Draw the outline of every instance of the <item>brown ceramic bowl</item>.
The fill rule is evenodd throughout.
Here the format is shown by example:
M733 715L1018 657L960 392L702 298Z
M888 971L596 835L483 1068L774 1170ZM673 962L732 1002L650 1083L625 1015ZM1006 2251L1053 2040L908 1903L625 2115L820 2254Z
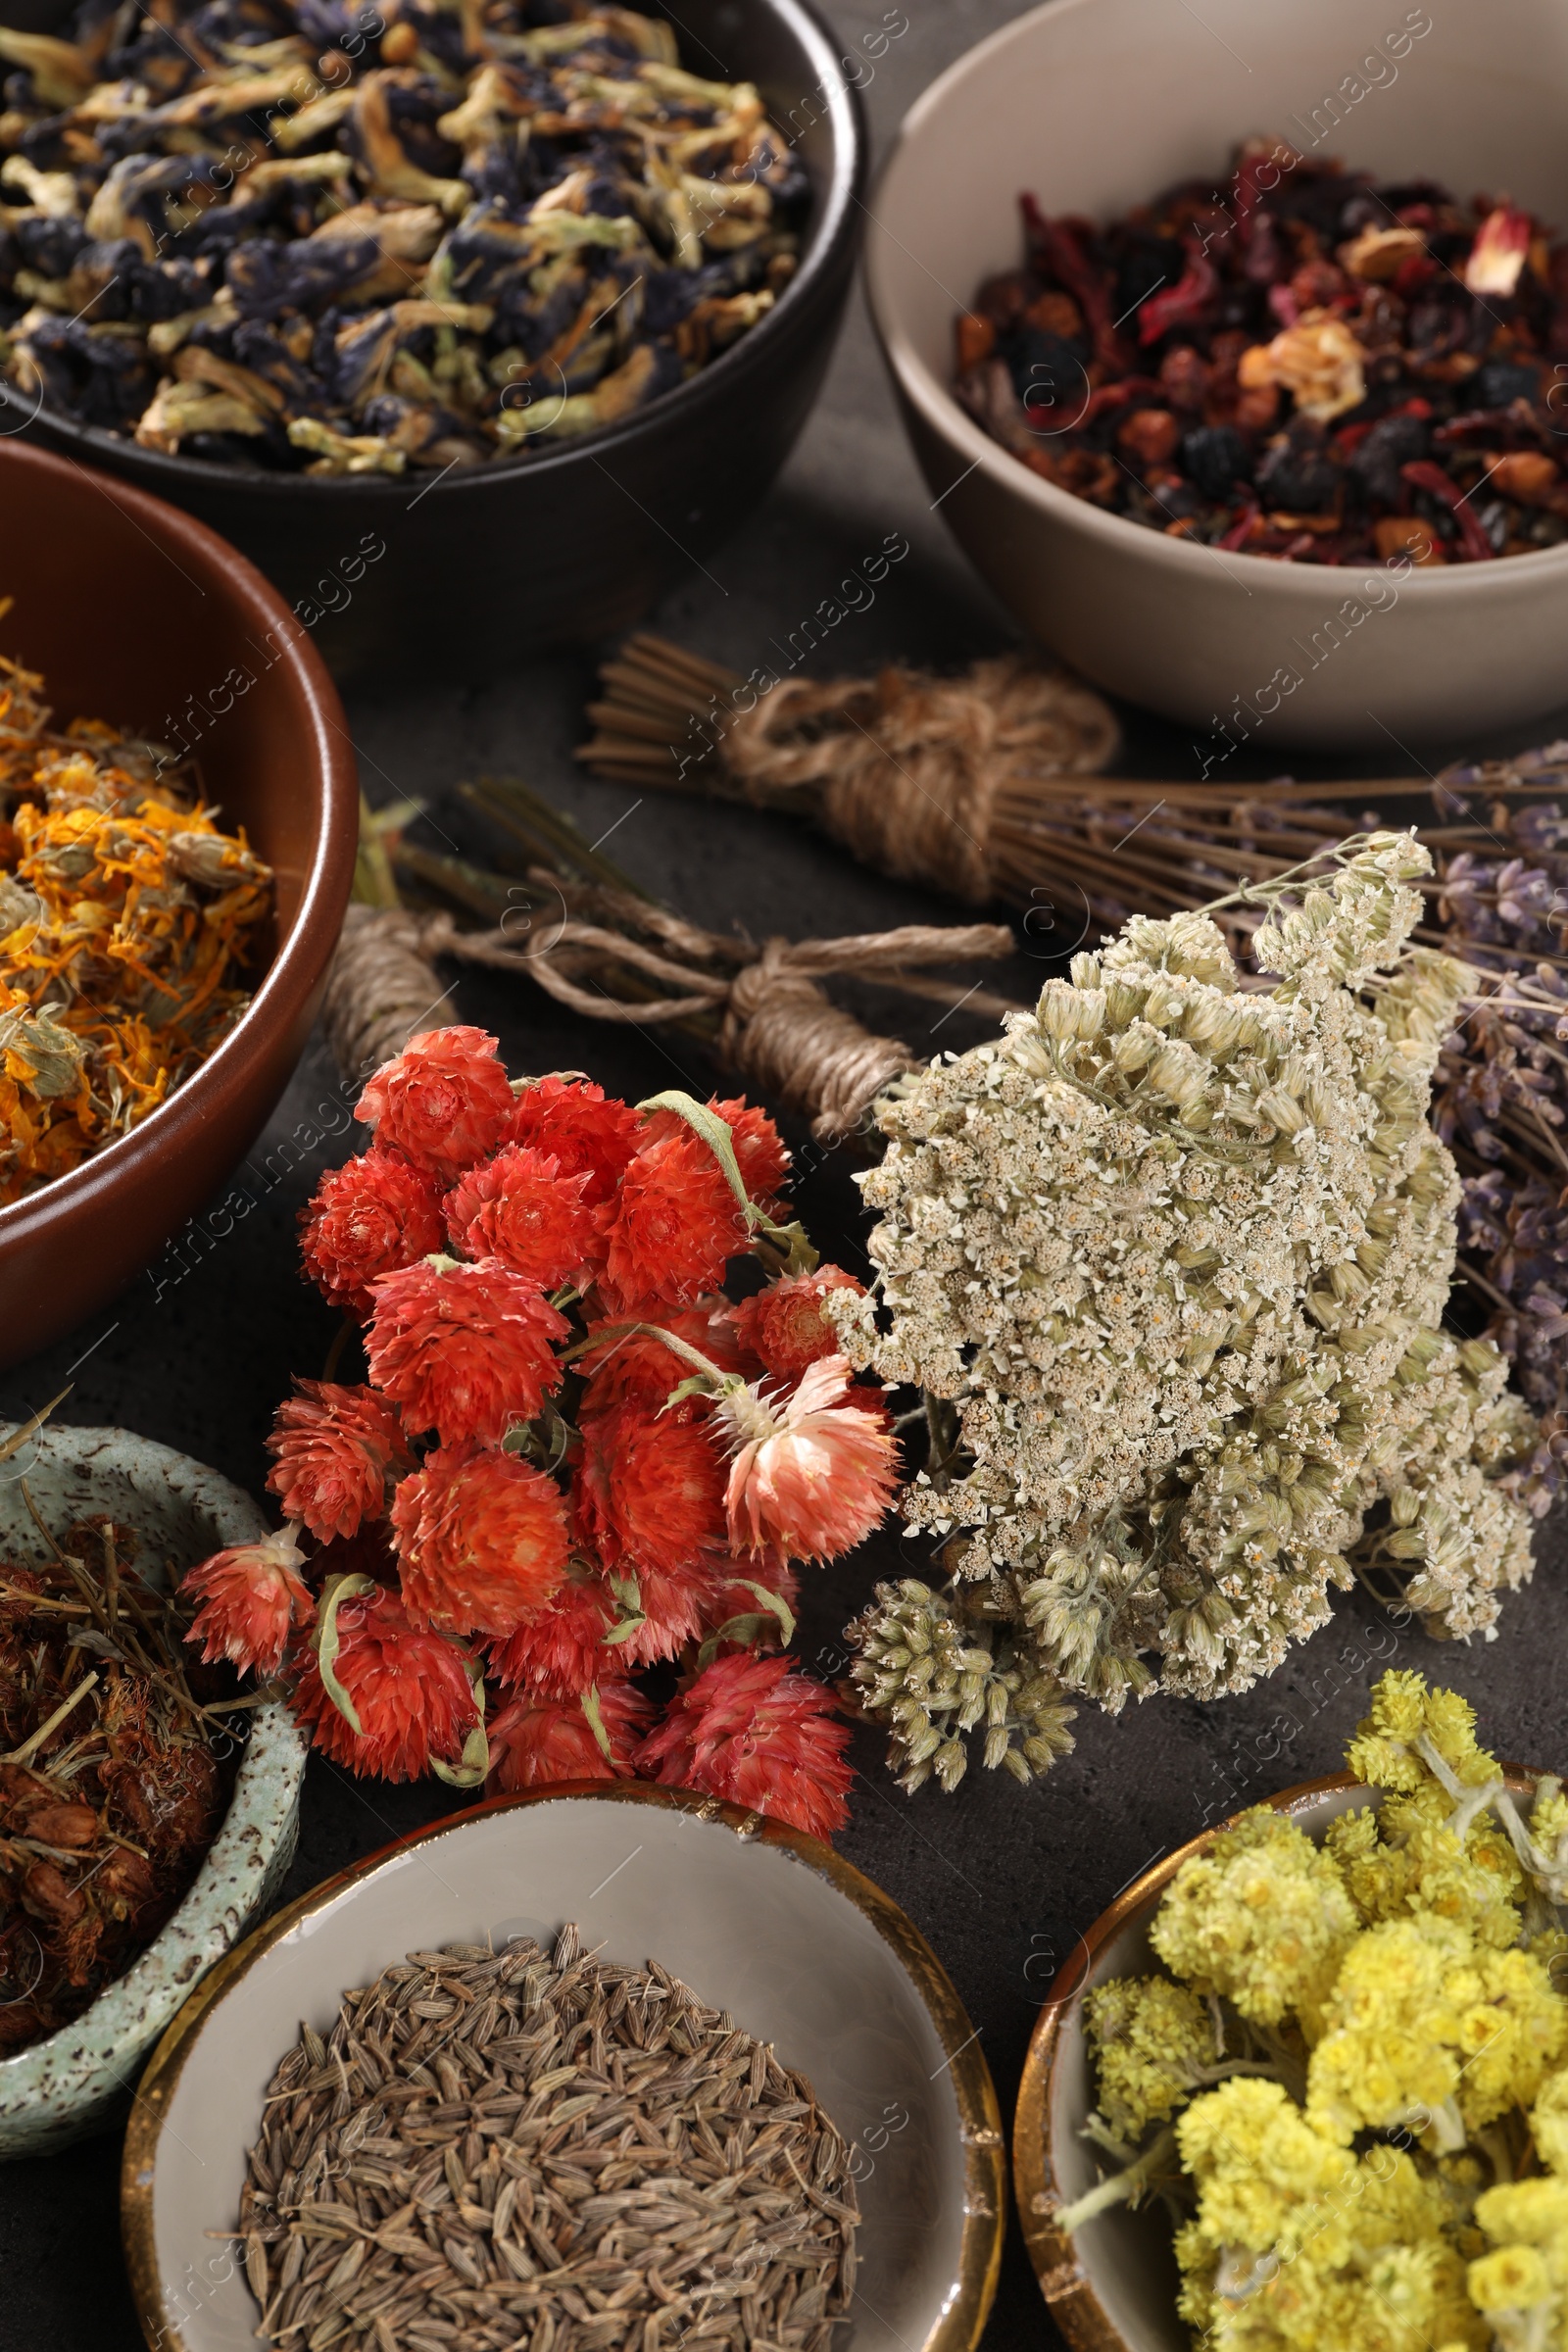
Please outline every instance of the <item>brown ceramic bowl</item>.
M1102 2169L1079 2130L1094 2101L1090 2058L1083 2031L1085 1994L1106 1980L1158 1968L1147 1932L1164 1888L1185 1862L1209 1848L1228 1821L1190 1840L1134 1881L1081 1937L1077 1951L1055 1980L1034 2028L1014 2118L1012 2154L1015 2196L1025 2241L1048 2306L1073 2352L1191 2352L1193 2338L1174 2308L1178 2281L1168 2219L1157 2204L1112 2207L1068 2236L1054 2227L1054 2212L1094 2185ZM1267 1802L1317 1836L1334 1817L1379 1794L1345 1771L1284 1789ZM1537 1776L1516 1765L1502 1766L1511 1792L1529 1797Z
M15 600L0 618L0 653L43 673L56 718L97 717L164 741L190 740L207 795L275 870L275 918L251 1005L202 1068L135 1129L65 1176L0 1211L0 1366L23 1358L92 1314L153 1259L168 1237L204 1202L250 1147L281 1093L307 1039L351 887L359 816L355 763L340 702L316 652L277 595L253 567L206 527L140 491L11 438L0 441L0 593Z

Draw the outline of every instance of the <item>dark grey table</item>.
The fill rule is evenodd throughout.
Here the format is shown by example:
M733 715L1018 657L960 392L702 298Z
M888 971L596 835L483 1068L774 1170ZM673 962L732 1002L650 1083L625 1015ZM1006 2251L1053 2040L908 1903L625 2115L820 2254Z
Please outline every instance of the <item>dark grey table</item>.
M1393 1660L1439 1673L1476 1701L1487 1737L1522 1758L1561 1758L1560 1658L1568 1628L1562 1519L1540 1537L1535 1584L1509 1602L1494 1644L1438 1648L1355 1598L1271 1681L1242 1699L1210 1707L1156 1698L1118 1720L1082 1711L1076 1752L1032 1790L974 1772L955 1796L902 1797L881 1766L879 1739L858 1735L853 1821L841 1848L906 1907L935 1946L965 2001L1009 2117L1028 2035L1053 1975L1085 1926L1141 1868L1209 1819L1337 1764L1371 1679ZM352 1149L336 1074L314 1051L237 1179L256 1205L220 1237L196 1220L122 1299L52 1350L0 1379L0 1417L17 1418L73 1379L65 1419L125 1425L187 1451L254 1490L265 1478L263 1440L292 1373L318 1370L334 1321L296 1276L294 1216L325 1167ZM594 666L587 656L529 663L480 689L455 690L439 676L411 679L399 693L350 697L350 721L369 797L420 798L454 839L468 837L448 794L462 776L517 772L576 813L636 878L705 924L816 935L953 914L944 904L866 874L788 822L583 781L570 759ZM774 495L652 619L664 633L748 670L893 531L906 535L912 553L810 662L816 671L871 669L892 657L955 665L1010 640L1011 629L948 540L905 446L861 306L855 306L822 403ZM118 2254L118 2140L0 2172L0 2352L133 2352L140 2338ZM454 999L460 1015L497 1029L513 1069L583 1068L631 1100L678 1082L705 1096L717 1075L682 1038L579 1021L522 983L464 977ZM307 1782L304 1834L289 1894L461 1801L441 1788L364 1786L316 1759ZM910 24L876 66L864 95L880 142L936 71L1013 13L1007 0L909 0ZM837 1669L840 1630L875 1577L901 1571L900 1543L889 1535L828 1572L807 1573L800 1646L808 1665ZM858 1198L847 1163L810 1153L798 1197L823 1251L863 1268ZM987 2344L999 2352L1055 2342L1014 2229ZM1194 774L1187 736L1127 712L1129 772ZM831 4L849 46L902 12ZM1413 747L1423 760L1522 748L1495 740ZM1020 957L1010 993L1036 986L1051 963ZM870 1000L918 1048L928 1024ZM970 1043L980 1031L958 1019L935 1043ZM1536 741L1568 731L1562 716L1530 731Z

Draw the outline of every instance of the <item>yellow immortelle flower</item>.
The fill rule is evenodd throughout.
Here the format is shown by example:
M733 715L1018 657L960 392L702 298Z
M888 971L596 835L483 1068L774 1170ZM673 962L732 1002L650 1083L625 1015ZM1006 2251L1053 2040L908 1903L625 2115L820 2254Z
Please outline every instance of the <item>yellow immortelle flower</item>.
M1542 2086L1531 2115L1531 2132L1538 2154L1554 2175L1568 2179L1568 2068L1547 2077Z
M1213 2075L1218 2054L1214 2021L1203 2001L1193 1990L1156 1976L1142 1980L1114 1980L1092 1992L1085 2003L1086 2029L1095 2055L1102 2116L1112 2132L1134 2145L1154 2122L1165 2120Z
M1493 2323L1495 2342L1507 2352L1560 2352L1568 2337L1564 2301L1568 2301L1568 2182L1550 2176L1503 2184L1488 2189L1477 2202L1476 2217L1496 2249L1469 2264L1468 2287L1471 2300Z
M1178 2308L1209 2352L1417 2352L1445 2341L1481 2352L1488 2334L1465 2298L1463 2262L1444 2236L1445 2197L1404 2152L1382 2146L1358 2160L1311 2126L1278 2083L1238 2079L1195 2101L1176 2128L1182 2159L1199 2187L1198 2217L1176 2235L1183 2283Z
M1529 2105L1568 2035L1568 2012L1541 1962L1525 1951L1483 1948L1456 1923L1420 1914L1368 1930L1349 1949L1324 2012L1324 2033L1312 2054L1307 2081L1307 2111L1323 2132L1347 2142L1361 2129L1408 2126L1436 2152L1455 2148L1517 2104Z
M1174 2115L1096 2202L1145 2189L1177 2148L1198 2207L1174 2240L1182 2283L1177 2305L1202 2352L1568 2352L1568 1927L1554 1924L1568 1875L1568 1795L1555 1776L1540 1779L1528 1807L1512 1799L1463 1699L1404 1670L1381 1678L1349 1758L1384 1798L1336 1818L1319 1849L1290 1821L1259 1806L1175 1874L1150 1929L1152 1945L1179 1981L1110 1984L1095 1993L1091 2024L1106 2116L1114 2109L1129 2141ZM1305 2056L1304 2103L1293 2096Z
M1471 1825L1463 1838L1448 1827L1454 1801L1430 1780L1411 1795L1388 1797L1381 1808L1363 1807L1343 1815L1330 1824L1323 1842L1340 1866L1352 1900L1367 1925L1423 1911L1466 1925L1477 1941L1502 1949L1517 1942L1522 1918L1515 1898L1524 1892L1524 1875L1507 1838L1486 1815Z
M1150 1937L1160 1959L1199 1993L1224 1995L1249 2020L1271 2026L1295 2012L1311 2037L1318 2013L1358 1926L1355 1912L1336 1864L1298 1827L1268 1807L1257 1807L1215 1839L1208 1851L1188 1860L1165 1892Z
M1474 1710L1456 1691L1431 1690L1418 1672L1390 1670L1373 1689L1371 1708L1346 1752L1347 1767L1367 1785L1411 1793L1437 1779L1430 1757L1420 1750L1423 1740L1462 1785L1479 1788L1499 1775L1495 1759L1476 1742Z

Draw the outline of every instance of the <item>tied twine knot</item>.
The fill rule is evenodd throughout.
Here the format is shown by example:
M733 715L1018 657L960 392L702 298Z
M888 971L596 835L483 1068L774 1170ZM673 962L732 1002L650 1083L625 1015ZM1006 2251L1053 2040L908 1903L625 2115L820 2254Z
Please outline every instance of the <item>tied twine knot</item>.
M722 754L726 772L747 799L765 807L795 798L811 799L822 825L859 859L889 873L982 905L998 896L992 858L993 820L999 791L1023 775L1095 773L1116 747L1115 719L1100 697L1064 672L1044 670L1026 656L1010 655L978 662L961 678L940 678L892 667L872 679L784 680L728 724Z
M819 1141L836 1142L853 1129L888 1083L919 1062L904 1043L875 1035L829 1000L816 981L829 974L897 980L911 966L1009 956L1015 943L1005 925L982 924L946 928L919 925L831 940L748 942L716 938L656 908L638 906L635 917L677 953L661 952L619 930L573 916L556 876L535 872L529 879L558 898L562 910L519 939L498 930L463 931L449 914L350 906L323 1004L323 1022L334 1056L346 1074L380 1065L432 1024L446 997L432 966L440 954L486 967L523 971L558 1001L593 1019L643 1025L717 1015L716 1050L757 1091L807 1117ZM626 1002L578 981L612 960L669 992ZM698 958L726 962L728 969L702 968ZM616 895L599 892L601 906Z

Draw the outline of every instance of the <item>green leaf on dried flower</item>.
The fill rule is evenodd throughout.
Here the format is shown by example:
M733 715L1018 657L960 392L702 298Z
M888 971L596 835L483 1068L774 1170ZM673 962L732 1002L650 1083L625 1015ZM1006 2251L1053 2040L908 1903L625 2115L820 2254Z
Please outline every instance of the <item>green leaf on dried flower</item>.
M641 1598L640 1588L635 1576L618 1577L612 1571L607 1579L621 1615L616 1624L601 1638L605 1645L612 1645L624 1642L645 1625L647 1621Z
M330 1577L323 1588L317 1624L316 1642L319 1675L325 1691L356 1736L363 1736L363 1728L351 1696L334 1672L338 1648L337 1614L342 1601L375 1590L374 1580L361 1573Z
M485 1724L485 1702L482 1671L473 1660L466 1660L478 1713L477 1722L466 1738L459 1765L454 1767L433 1756L430 1760L432 1773L447 1785L462 1788L477 1787L483 1783L489 1771L489 1743Z
M728 1619L708 1637L698 1651L697 1664L700 1671L712 1662L721 1643L729 1642L749 1649L770 1633L776 1620L785 1647L794 1639L796 1622L793 1613L781 1595L751 1580L737 1578L730 1581L755 1594L763 1604L763 1611L739 1614Z
M596 1685L592 1687L581 1695L581 1708L599 1746L607 1759L613 1760L612 1745L603 1718Z

